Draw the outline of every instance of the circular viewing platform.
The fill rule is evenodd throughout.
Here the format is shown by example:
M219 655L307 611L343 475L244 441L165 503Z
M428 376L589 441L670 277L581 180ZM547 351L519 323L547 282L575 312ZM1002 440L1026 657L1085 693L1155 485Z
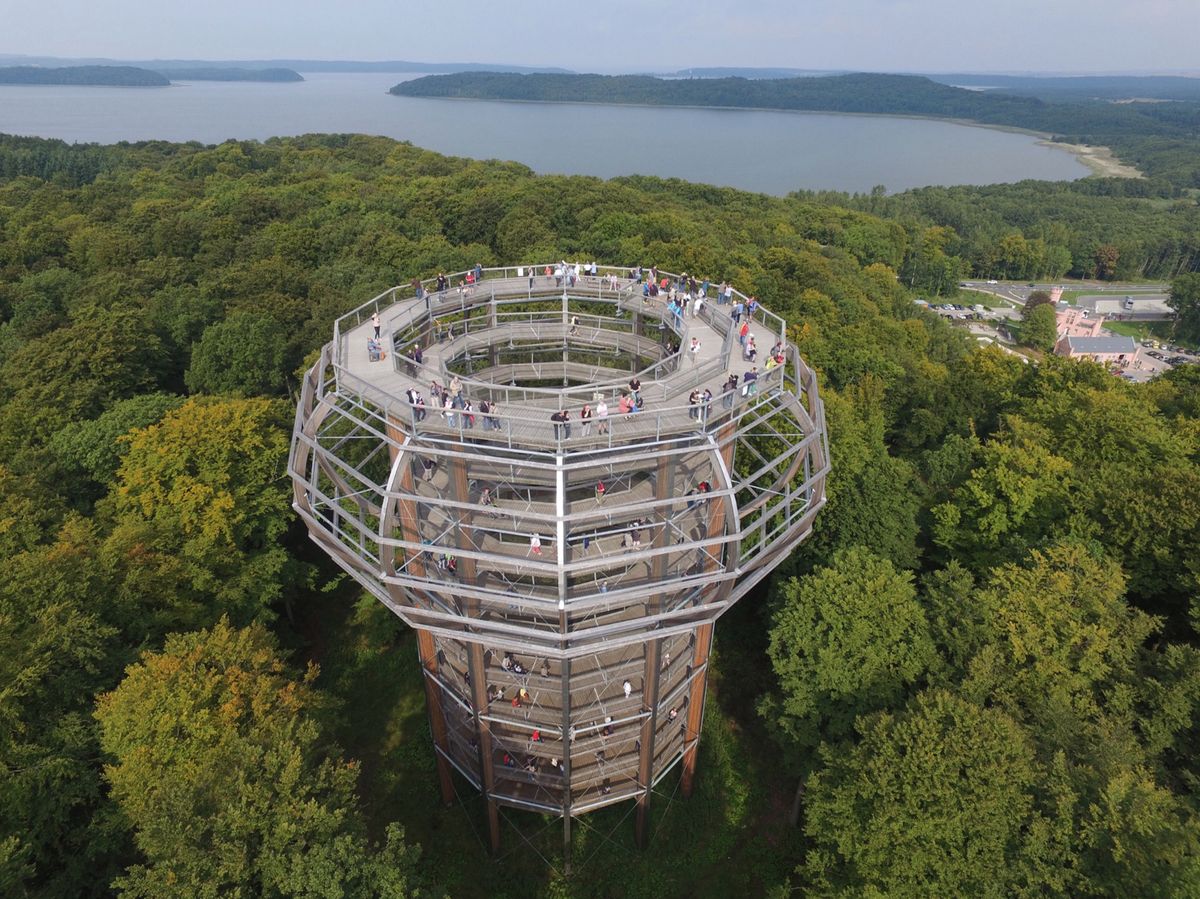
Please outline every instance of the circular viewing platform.
M628 269L602 268L579 277L540 266L455 274L445 290L430 281L390 289L342 317L302 386L289 465L296 507L317 544L417 632L444 795L450 795L452 768L487 795L494 845L498 839L497 808L504 805L570 816L631 797L639 801L639 835L653 785L682 760L685 793L690 787L702 716L708 654L714 620L763 578L805 538L824 501L829 452L816 378L787 340L786 323L736 290L672 306L670 285L688 292L688 280L660 272L655 291Z

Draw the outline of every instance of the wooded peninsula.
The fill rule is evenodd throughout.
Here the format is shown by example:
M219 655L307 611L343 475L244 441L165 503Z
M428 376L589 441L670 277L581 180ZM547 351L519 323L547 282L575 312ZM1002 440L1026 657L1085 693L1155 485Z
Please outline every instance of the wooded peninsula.
M170 79L157 72L130 66L113 66L87 65L79 66L48 68L33 66L16 66L0 67L0 84L23 85L86 85L136 87L158 87L170 85Z
M1044 133L1068 143L1110 147L1124 161L1155 178L1165 179L1179 187L1200 187L1200 100L1165 103L1115 103L1058 91L1059 103L1035 96L998 90L967 90L915 75L861 74L776 79L718 78L665 79L649 76L559 75L474 72L427 76L395 85L390 92L401 96L561 102L584 102L676 106L703 106L903 115L966 120L983 124L1019 128Z
M297 82L305 80L298 72L285 68L270 68L260 69L218 66L165 68L157 70L131 66L105 65L81 65L65 67L16 66L0 67L0 84L27 85L77 85L139 87L156 87L167 86L173 81Z

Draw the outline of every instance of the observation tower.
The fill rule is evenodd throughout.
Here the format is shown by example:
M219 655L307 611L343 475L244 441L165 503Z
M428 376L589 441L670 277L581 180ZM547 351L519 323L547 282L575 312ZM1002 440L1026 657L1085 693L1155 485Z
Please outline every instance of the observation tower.
M652 788L678 764L685 797L694 785L714 621L805 540L824 501L829 461L823 409L814 375L787 340L785 322L760 306L748 318L759 353L748 361L730 311L744 295L678 313L627 269L603 268L577 279L516 267L488 270L471 286L462 272L441 292L433 281L389 289L336 321L333 338L304 379L289 459L296 509L322 550L416 631L442 797L454 801L453 770L484 794L493 851L499 849L501 806L561 816L568 847L572 817L615 803L636 801L636 840L644 847ZM460 397L447 409L430 394L434 381ZM580 418L585 402L594 413L587 427ZM413 405L412 388L422 392L425 405ZM632 381L640 401L629 413ZM569 422L551 420L564 409Z

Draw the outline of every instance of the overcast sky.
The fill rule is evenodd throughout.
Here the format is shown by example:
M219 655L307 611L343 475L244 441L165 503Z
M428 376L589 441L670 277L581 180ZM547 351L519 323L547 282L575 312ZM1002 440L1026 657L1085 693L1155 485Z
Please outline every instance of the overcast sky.
M0 53L81 57L245 59L257 58L396 59L558 66L583 71L640 71L716 65L888 71L1055 71L1074 72L1147 71L1200 73L1200 0L670 0L595 0L585 3L520 0L339 0L0 0Z

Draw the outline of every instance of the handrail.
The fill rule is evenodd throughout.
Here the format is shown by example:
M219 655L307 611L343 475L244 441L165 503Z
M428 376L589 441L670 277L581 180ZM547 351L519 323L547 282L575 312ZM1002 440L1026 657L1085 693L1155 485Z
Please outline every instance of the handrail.
M334 337L338 350L334 360L341 365L339 337L352 318L356 326L362 323L365 311L382 312L385 306L392 306L399 302L417 298L411 285L396 285L334 320ZM605 292L614 293L604 285L610 275L617 275L619 286L615 293L628 292L630 285L636 283L629 276L631 272L627 267L597 265L597 276L582 275L575 288L577 293L582 293L578 286L595 289L599 300ZM553 271L559 263L543 263L530 266L513 266L482 268L483 278L472 287L477 290L489 280L527 278L532 269L534 282L545 280L544 269L548 267ZM762 323L786 342L786 324L782 318L770 312L760 304L758 308ZM455 281L465 282L468 274L473 274L474 269L452 273L446 276L452 287L441 296L457 292ZM425 295L430 295L429 286L436 284L436 277L418 281ZM676 281L681 276L677 273L659 270L657 275ZM529 289L540 286L543 292L548 290L554 280L553 274L546 283L532 285ZM735 288L733 294L745 302L750 298ZM562 290L566 279L563 284L553 284L555 290ZM715 306L719 305L711 301L705 305Z
M482 280L469 289L451 288L441 292L428 290L435 279L419 282L424 304L411 302L418 295L413 287L391 287L337 319L334 326L333 371L339 389L346 378L368 387L360 392L383 404L405 404L403 398L353 375L346 368L342 335L365 321L368 312L386 311L400 302L408 307L388 322L393 337L392 362L394 369L426 385L435 378L448 382L454 375L446 363L469 348L466 338L481 325L488 328L519 321L547 325L568 323L567 298L587 302L593 289L597 301L614 304L615 316L584 316L611 324L606 330L638 336L634 320L619 325L616 316L629 313L658 320L660 334L669 330L678 339L680 350L635 374L647 382L642 389L644 398L664 402L670 394L667 379L685 366L683 349L690 337L692 315L669 316L662 301L642 299L627 269L610 266L599 267L597 276L583 275L574 286L545 277L543 265L538 265L533 275L518 276L516 266L485 269ZM457 375L472 395L482 395L510 406L516 403L547 409L548 405L571 406L594 400L599 393L615 400L623 392L617 380L604 378L566 387L509 386L470 377L470 373ZM706 302L699 317L723 337L719 354L691 369L687 385L717 387L712 379L722 379L737 332L724 306L713 299ZM394 346L406 347L410 341L426 344L429 331L453 316L452 327L462 326L465 331L451 342L463 341L435 367L417 364ZM759 304L752 319L769 329L777 328L786 347L786 325L782 319ZM528 302L554 304L554 309L502 311L505 307ZM537 363L532 360L522 365L546 365L549 370L564 372L566 366L584 363ZM467 271L450 274L449 282L465 280ZM678 281L674 273L659 271L659 276ZM797 389L805 406L807 390ZM733 294L745 302L746 296L735 289Z
M703 409L684 404L621 414L615 407L610 410L606 435L599 434L599 420L593 418L588 438L582 436L583 425L576 415L570 422L572 436L568 438L549 418L550 406L542 409L548 416L543 419L531 419L528 412L511 413L506 410L489 413L502 427L489 430L485 428L484 413L473 409L474 425L469 425L461 409L452 409L453 419L447 417L446 410L427 405L424 420L417 422L414 408L404 399L394 397L337 365L332 364L343 394L347 388L382 411L380 431L397 422L409 427L414 437L421 436L428 440L451 440L457 444L467 437L509 449L552 448L558 452L589 452L618 446L626 448L644 441L659 443L666 439L701 435L718 430L723 422L742 408L770 396L771 390L786 390L786 365L759 374L755 396L742 396L740 386L735 390L729 408L723 404L724 394L714 394L705 414Z

